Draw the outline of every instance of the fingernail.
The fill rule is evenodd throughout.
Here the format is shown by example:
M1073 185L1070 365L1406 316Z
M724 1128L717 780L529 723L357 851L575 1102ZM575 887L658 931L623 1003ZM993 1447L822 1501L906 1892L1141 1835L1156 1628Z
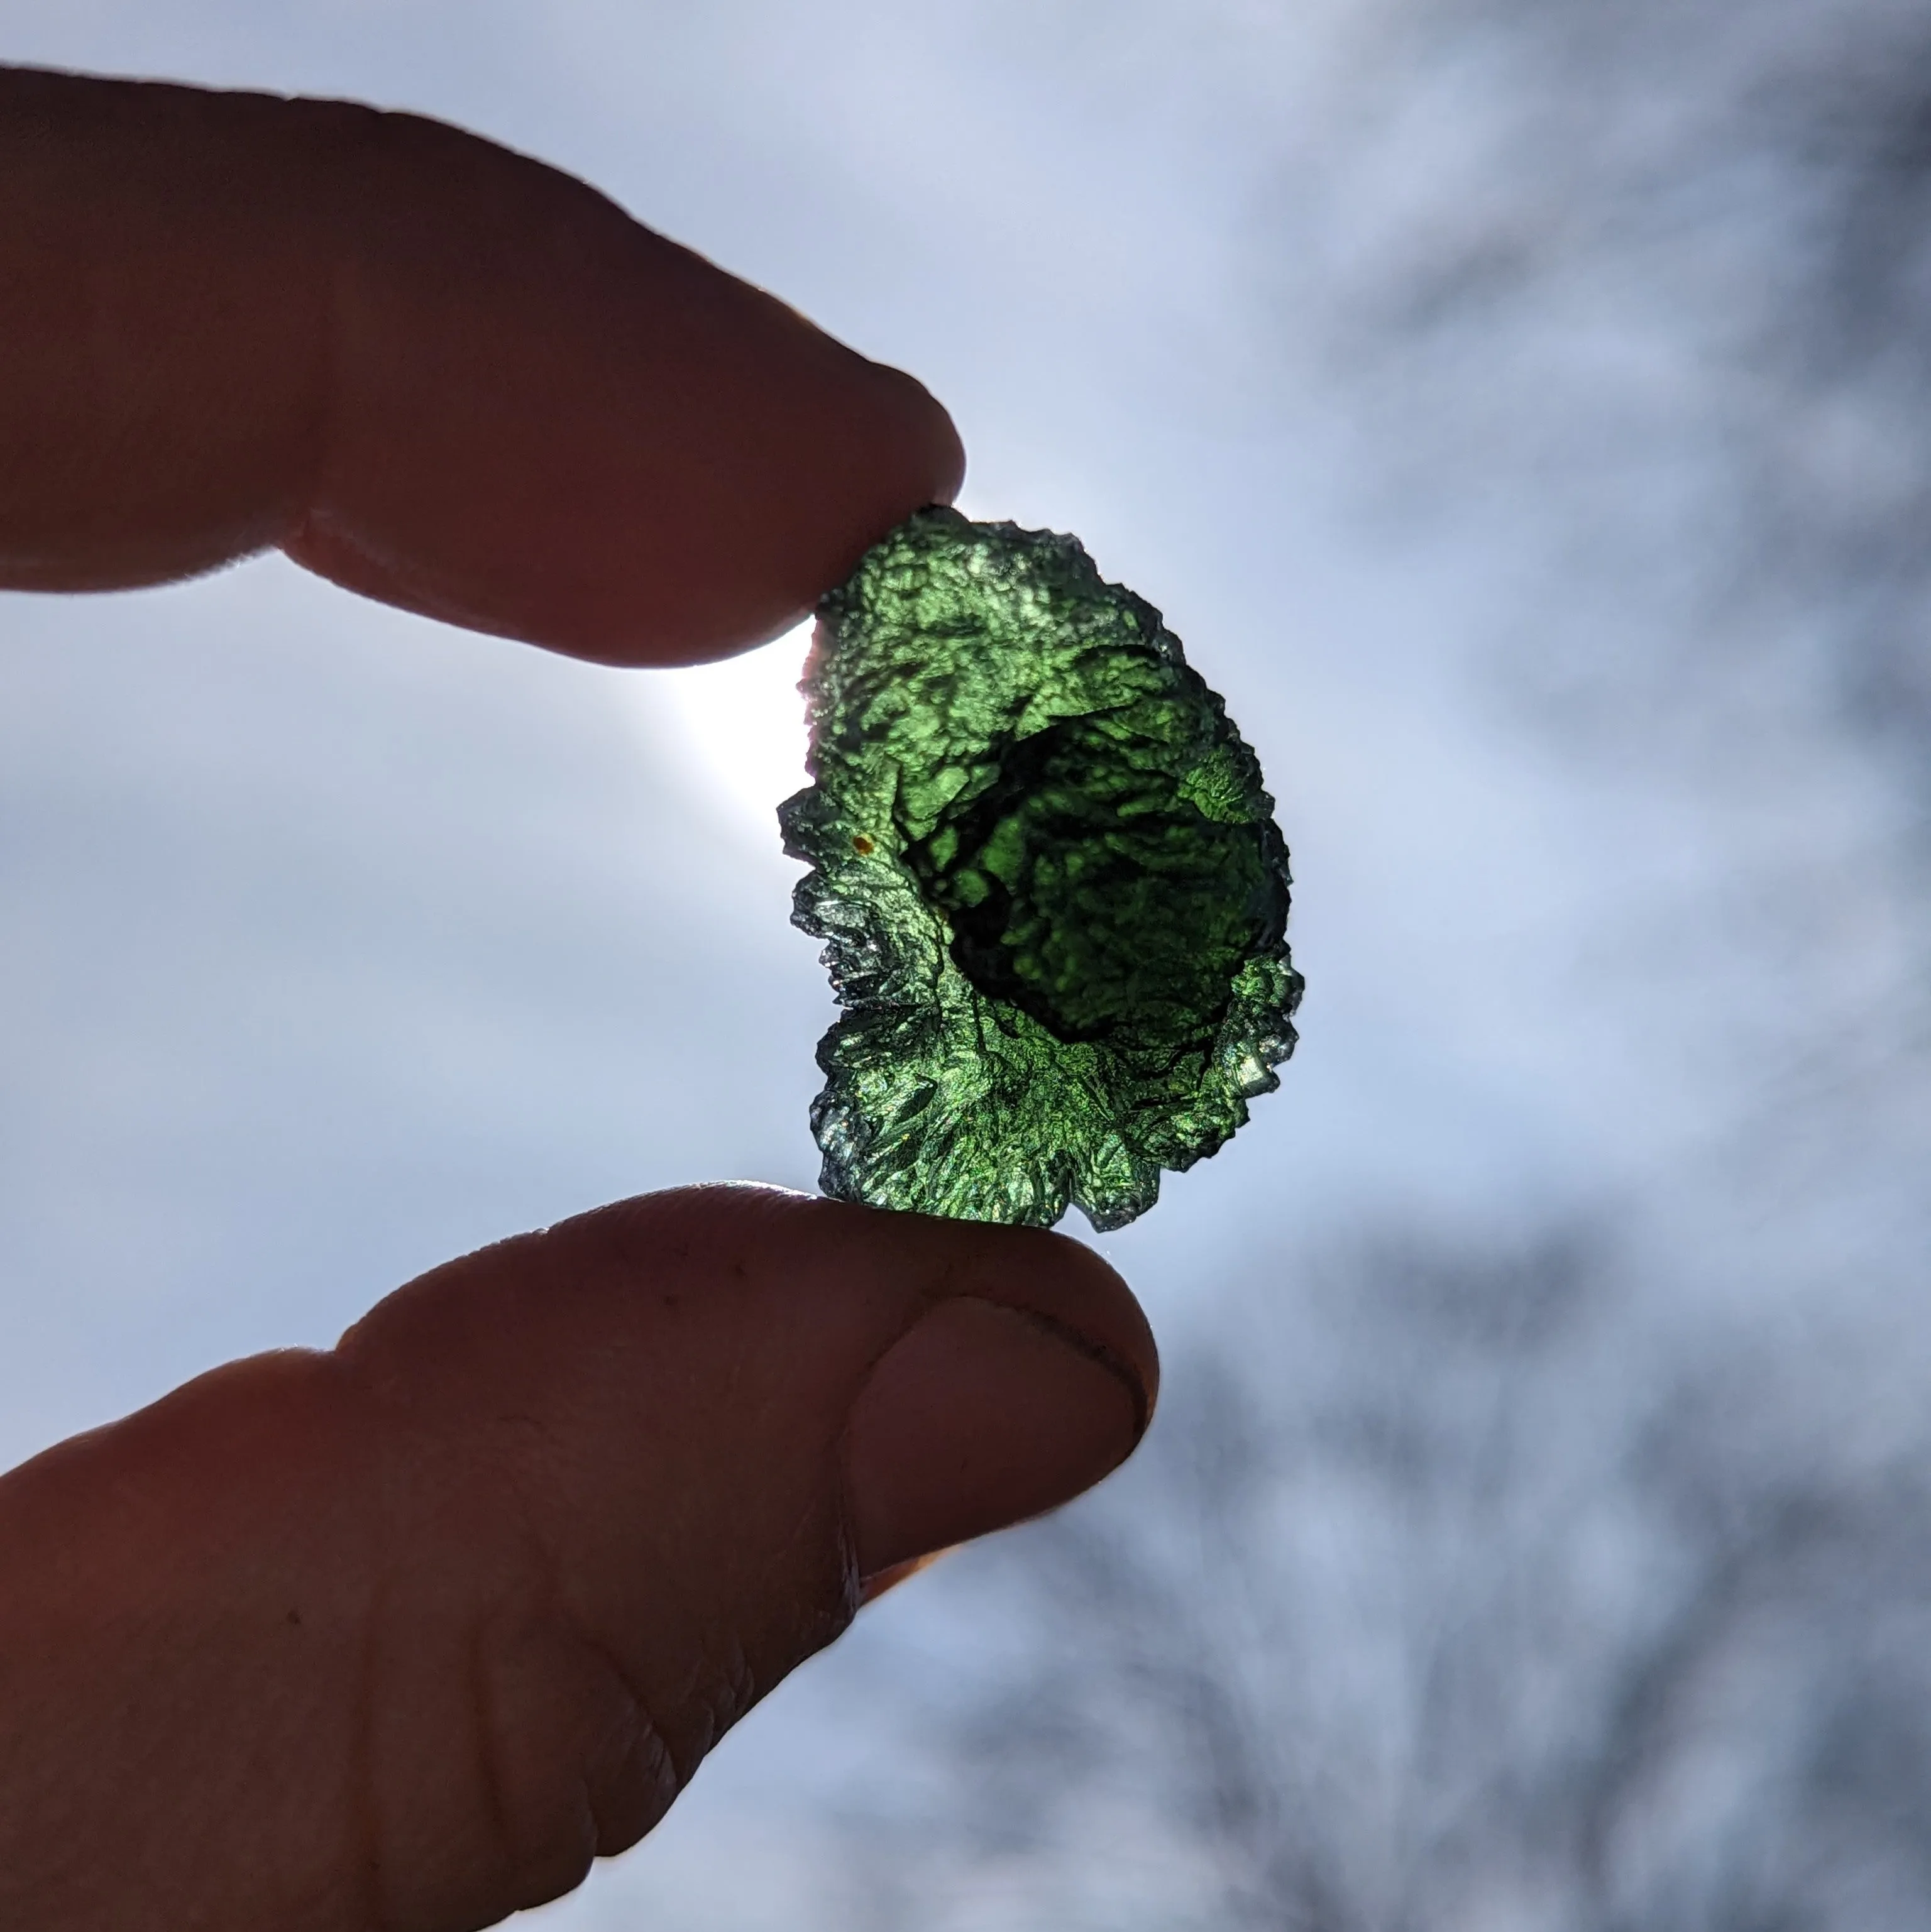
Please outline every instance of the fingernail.
M918 1557L1038 1514L1078 1495L1125 1460L1145 1427L1148 1397L1132 1367L1105 1349L1038 1317L974 1298L959 1298L939 1304L880 1360L857 1399L847 1426L846 1468L850 1526L861 1581Z

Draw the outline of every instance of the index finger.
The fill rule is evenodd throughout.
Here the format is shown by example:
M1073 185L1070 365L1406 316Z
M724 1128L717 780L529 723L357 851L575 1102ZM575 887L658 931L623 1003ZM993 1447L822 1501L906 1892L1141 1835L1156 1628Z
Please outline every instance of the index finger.
M0 586L60 590L124 587L188 575L270 545L349 588L431 616L603 662L693 662L778 634L911 510L956 492L964 460L949 417L917 382L848 350L783 304L648 230L572 177L442 123L347 104L14 70L0 73Z

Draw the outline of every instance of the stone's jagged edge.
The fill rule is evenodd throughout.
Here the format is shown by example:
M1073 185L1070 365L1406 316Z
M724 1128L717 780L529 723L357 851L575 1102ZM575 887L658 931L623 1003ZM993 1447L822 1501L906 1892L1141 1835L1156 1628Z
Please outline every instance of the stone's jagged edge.
M1183 1170L1216 1150L1248 1118L1248 1100L1279 1085L1275 1068L1293 1052L1301 986L1281 930L1272 932L1238 968L1212 1046L1202 1052L1068 1038L970 981L953 956L953 929L905 861L906 826L924 791L966 797L1006 749L1056 723L1153 716L1162 730L1176 720L1191 729L1202 815L1258 833L1265 879L1285 928L1288 860L1255 759L1152 606L1102 579L1076 539L1005 524L975 525L949 508L922 511L869 552L849 580L821 601L819 634L806 675L813 784L779 808L785 850L812 868L794 889L793 922L827 943L821 956L842 1012L816 1052L827 1081L809 1115L824 1158L821 1186L833 1198L962 1218L1050 1226L1075 1204L1102 1232L1126 1225L1157 1200L1162 1167ZM1090 688L1110 700L1039 712L1046 687L1012 684L1020 656L1000 650L996 620L1045 631L1061 644L1060 688ZM978 641L938 610L931 651L891 654L892 624L916 636L926 592L941 566L984 586L989 630ZM945 735L990 692L1005 706L1002 739ZM914 770L883 752L896 732L934 738ZM949 648L964 654L956 674L942 662Z

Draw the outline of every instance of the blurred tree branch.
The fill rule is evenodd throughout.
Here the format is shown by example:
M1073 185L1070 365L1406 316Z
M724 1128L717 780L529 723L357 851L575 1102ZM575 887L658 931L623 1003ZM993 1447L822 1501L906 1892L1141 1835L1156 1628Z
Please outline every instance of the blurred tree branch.
M1602 1932L1931 1925L1931 1450L1877 1464L1811 1453L1830 1418L1776 1412L1791 1392L1755 1370L1646 1390L1637 1364L1604 1342L1617 1333L1611 1256L1596 1235L1573 1232L1513 1254L1385 1249L1358 1256L1275 1327L1268 1348L1198 1346L1174 1366L1170 1406L1140 1463L1096 1500L972 1558L961 1613L1013 1639L1008 1662L937 1732L943 1796L917 1832L866 1824L872 1859L899 1858L906 1925L1308 1928L1311 1932L1429 1932L1500 1925Z

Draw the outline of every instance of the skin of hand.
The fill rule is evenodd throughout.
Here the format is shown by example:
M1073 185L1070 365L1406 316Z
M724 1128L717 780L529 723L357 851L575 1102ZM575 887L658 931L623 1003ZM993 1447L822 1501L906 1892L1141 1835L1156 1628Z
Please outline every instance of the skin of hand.
M383 1300L330 1352L287 1351L236 1362L0 1477L0 1923L13 1932L463 1932L560 1894L652 1827L725 1729L920 1556L1059 1504L1117 1466L1144 1432L1158 1383L1153 1341L1129 1291L1092 1252L1056 1234L887 1214L754 1187L695 1187L625 1202L449 1264ZM75 590L159 582L271 546L351 589L455 622L616 664L695 662L778 634L911 509L955 492L963 459L948 418L917 383L845 350L786 308L644 229L580 182L442 124L348 105L0 70L0 588Z

